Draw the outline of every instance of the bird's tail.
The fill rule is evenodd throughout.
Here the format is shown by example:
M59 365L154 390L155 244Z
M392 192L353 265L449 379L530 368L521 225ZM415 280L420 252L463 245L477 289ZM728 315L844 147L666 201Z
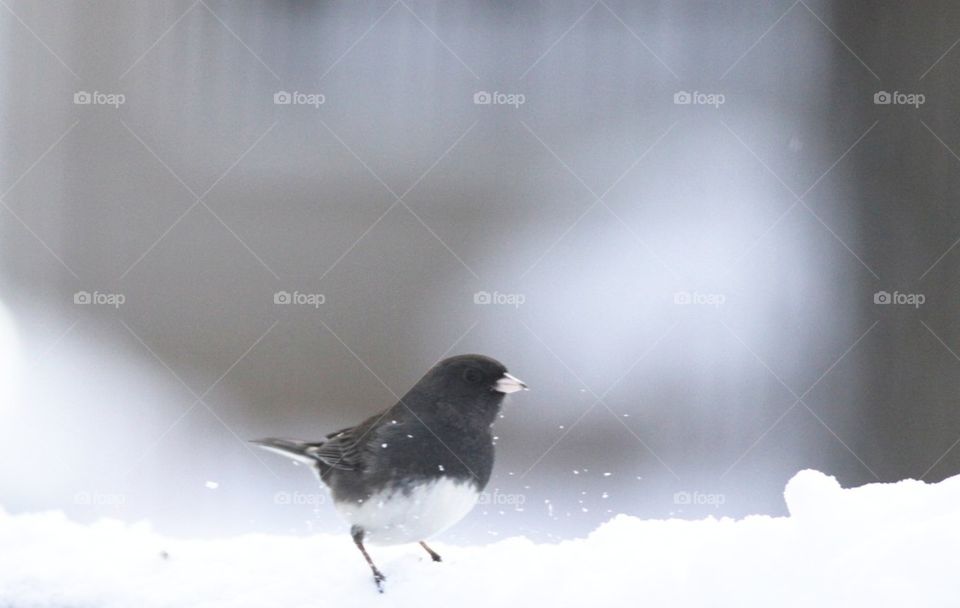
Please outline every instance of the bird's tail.
M263 438L265 439L251 440L250 443L267 450L287 457L299 462L315 466L318 466L318 460L312 456L306 451L311 447L316 447L317 443L313 443L299 440L275 438Z

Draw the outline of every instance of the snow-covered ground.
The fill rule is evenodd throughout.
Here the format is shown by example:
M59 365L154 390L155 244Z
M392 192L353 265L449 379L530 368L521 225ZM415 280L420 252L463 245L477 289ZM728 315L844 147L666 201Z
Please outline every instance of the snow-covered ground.
M960 540L960 476L933 485L911 480L842 490L833 478L814 471L801 471L788 484L785 493L790 517L751 516L743 519L645 520L619 515L586 537L554 544L536 544L518 537L483 546L462 547L434 543L446 561L434 564L417 545L371 549L388 579L384 596L377 595L368 570L347 534L293 537L252 534L217 540L165 539L147 525L105 520L92 525L77 524L56 513L0 515L0 607L255 607L452 606L456 608L503 606L959 606L956 566Z

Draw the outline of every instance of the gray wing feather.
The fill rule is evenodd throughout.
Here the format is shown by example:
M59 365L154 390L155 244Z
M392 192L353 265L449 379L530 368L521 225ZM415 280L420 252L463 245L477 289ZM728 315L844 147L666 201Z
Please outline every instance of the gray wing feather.
M363 468L363 445L358 441L362 440L358 432L358 427L351 427L328 435L328 439L322 443L309 447L305 452L330 468L342 470L357 470Z

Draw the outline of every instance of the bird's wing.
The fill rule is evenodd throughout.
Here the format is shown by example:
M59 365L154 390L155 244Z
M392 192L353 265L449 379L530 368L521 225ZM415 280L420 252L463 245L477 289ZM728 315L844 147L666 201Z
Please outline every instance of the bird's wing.
M355 427L350 427L327 435L328 439L320 444L310 446L305 452L333 469L346 470L358 470L364 468L363 458L366 441L365 434L367 430L366 425L362 424Z

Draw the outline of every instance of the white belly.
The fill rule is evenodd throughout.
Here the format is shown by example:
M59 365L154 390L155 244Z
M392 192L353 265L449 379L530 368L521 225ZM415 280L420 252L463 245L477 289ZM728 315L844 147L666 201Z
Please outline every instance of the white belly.
M407 496L399 489L380 492L362 503L336 502L335 506L351 525L358 525L366 531L365 539L375 544L398 544L416 542L424 540L445 530L463 518L477 502L479 495L474 485L468 482L460 483L447 479L442 479L414 488Z

